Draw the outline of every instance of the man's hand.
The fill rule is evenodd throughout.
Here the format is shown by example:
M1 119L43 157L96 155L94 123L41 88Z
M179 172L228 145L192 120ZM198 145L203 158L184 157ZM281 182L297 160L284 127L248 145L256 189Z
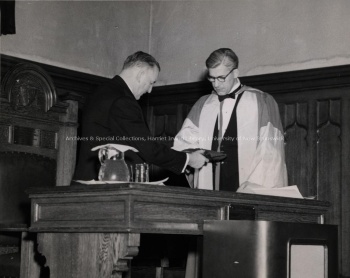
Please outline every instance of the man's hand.
M188 165L194 168L198 169L202 167L209 161L207 158L202 155L204 152L204 150L200 150L190 153L189 154L189 160Z

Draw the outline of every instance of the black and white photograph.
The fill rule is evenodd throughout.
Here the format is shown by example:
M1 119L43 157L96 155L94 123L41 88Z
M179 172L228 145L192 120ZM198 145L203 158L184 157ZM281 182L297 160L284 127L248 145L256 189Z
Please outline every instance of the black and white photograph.
M313 278L350 278L350 0L344 0L81 0L2 0L0 8L0 278Z

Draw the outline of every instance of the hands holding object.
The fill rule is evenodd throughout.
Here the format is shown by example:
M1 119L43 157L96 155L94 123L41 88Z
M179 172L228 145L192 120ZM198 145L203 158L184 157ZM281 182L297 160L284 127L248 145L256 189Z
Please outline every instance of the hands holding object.
M210 150L201 149L197 148L198 149L186 149L182 151L190 154L190 159L188 165L194 168L200 168L207 164L209 162L218 162L224 160L227 156L226 154L222 152L218 152Z

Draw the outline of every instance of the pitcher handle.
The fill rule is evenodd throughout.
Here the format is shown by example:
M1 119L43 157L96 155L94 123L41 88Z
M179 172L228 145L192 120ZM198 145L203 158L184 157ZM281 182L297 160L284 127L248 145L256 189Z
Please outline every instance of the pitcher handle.
M113 147L108 146L103 148L102 147L99 151L99 155L98 153L100 164L101 162L101 166L105 161L107 159L109 159L108 156L110 150L112 150L116 152L116 154L112 157L119 156L121 152L117 149Z

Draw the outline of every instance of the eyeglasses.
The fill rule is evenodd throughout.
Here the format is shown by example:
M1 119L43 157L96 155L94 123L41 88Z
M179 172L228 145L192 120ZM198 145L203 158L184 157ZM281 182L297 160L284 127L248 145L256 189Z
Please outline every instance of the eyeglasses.
M225 82L226 78L232 73L234 69L235 69L237 68L232 68L229 73L225 76L221 76L215 77L208 75L207 78L210 82L215 82L215 80L218 80L220 82Z

